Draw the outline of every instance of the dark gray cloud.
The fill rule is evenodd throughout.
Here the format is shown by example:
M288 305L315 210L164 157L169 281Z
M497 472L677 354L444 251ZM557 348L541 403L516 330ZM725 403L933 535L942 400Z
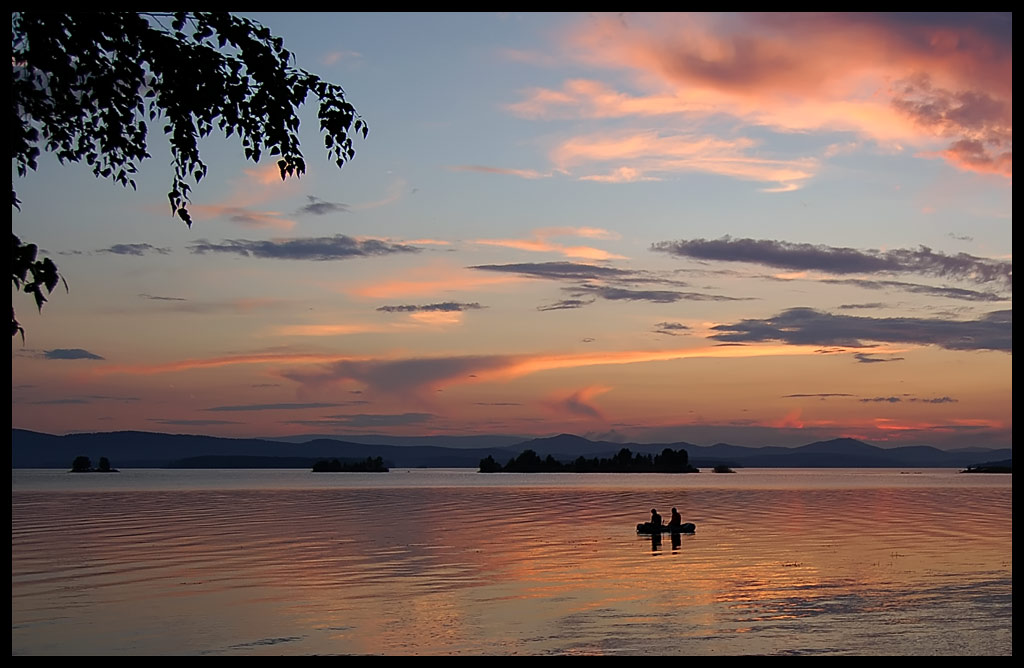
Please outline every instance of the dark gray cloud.
M680 332L684 332L691 329L689 327L681 323L675 322L666 322L656 323L654 332L675 336L679 335Z
M377 311L393 313L398 312L461 312L471 310L477 310L487 308L477 303L444 302L424 305L388 305L382 306L376 309Z
M952 350L994 350L1012 352L1012 310L991 312L975 320L968 321L901 317L897 318L878 318L831 314L801 307L789 309L768 319L746 319L734 324L716 326L711 329L721 332L710 337L719 341L740 342L780 341L795 345L847 346L857 348L869 347L866 342L883 342L933 345Z
M156 247L147 243L139 244L116 244L104 249L97 250L98 253L109 253L122 255L143 256L148 253L156 253L165 255L172 253L169 248Z
M569 262L545 262L543 263L521 263L498 265L484 265L470 266L469 269L503 272L556 280L631 280L637 277L636 272L609 267Z
M852 304L846 304L838 306L837 308L845 310L862 309L876 309L885 308L885 304L878 302L872 302L874 303Z
M852 356L860 363L883 363L888 362L903 361L905 357L897 357L881 358L872 353L856 353Z
M674 271L670 273L622 269L606 266L569 262L546 262L542 263L519 263L500 265L479 265L467 267L471 269L512 273L524 276L553 280L572 281L599 281L623 285L634 284L663 284L678 287L686 287L690 284L673 277L680 272Z
M150 300L163 301L187 301L187 299L183 298L161 296L157 296L141 293L138 296L142 298Z
M71 349L55 349L44 351L43 358L54 360L77 360L81 359L98 360L104 360L105 358L101 356L83 349L77 348Z
M796 394L782 395L782 398L818 398L823 399L837 397L853 397L854 395L846 393L813 393L809 394Z
M278 410L291 410L308 409L331 408L343 406L347 404L331 403L272 403L270 404L260 404L238 405L218 406L205 409L205 411L216 412L251 411Z
M901 396L891 396L885 397L881 396L868 398L863 398L859 399L860 402L869 403L899 403L903 402L936 404L957 403L958 400L947 396L932 398L925 398L915 397L905 394Z
M990 292L983 292L961 288L941 287L897 281L882 281L866 279L823 279L819 282L827 284L835 284L852 285L861 288L875 290L896 289L916 294L924 294L953 299L984 302L1009 301L1009 297Z
M474 371L491 368L503 368L507 363L507 358L500 356L425 358L419 359L374 361L341 361L325 365L318 371L297 370L283 373L284 377L305 384L314 386L338 381L349 380L360 382L375 390L405 394L428 385L471 375Z
M222 213L226 216L229 221L243 225L248 225L259 226L265 222L265 218L260 215L255 215L242 207L229 207L224 209Z
M681 293L675 291L657 290L635 290L610 286L585 285L574 288L566 288L575 295L586 293L595 295L603 299L617 301L621 300L632 301L648 301L656 303L673 303L683 298Z
M569 310L581 308L595 302L595 299L586 300L574 299L569 299L565 300L561 300L549 305L540 306L536 307L538 311Z
M317 237L266 241L236 240L226 240L219 244L201 240L191 245L190 249L194 254L217 253L231 253L249 257L280 259L325 261L361 257L420 252L418 247L401 244L395 244L373 239L361 241L345 235L336 235L331 237Z
M313 196L307 196L308 203L297 210L297 214L326 215L332 213L346 213L351 209L348 205L326 201Z
M337 382L354 381L364 385L375 392L412 399L451 380L467 378L475 373L506 368L512 363L513 358L501 355L430 358L418 358L398 360L348 360L327 364L314 371L299 369L283 372L282 376L314 389Z
M593 303L597 298L615 301L647 301L655 303L672 303L684 300L699 301L735 301L745 298L727 297L704 293L659 289L637 289L635 285L660 284L675 287L684 287L690 284L674 278L675 272L670 274L620 269L612 267L570 262L545 262L541 263L521 263L501 265L480 265L468 267L472 269L503 272L551 280L580 282L576 286L562 288L572 297L536 307L538 311L549 311L578 309Z
M676 291L672 290L641 290L619 287L586 284L564 289L575 297L589 294L608 300L647 301L655 303L673 303L684 300L691 301L741 301L748 298L730 297L703 293Z
M897 249L888 251L866 250L772 240L736 239L726 236L716 240L701 239L657 242L652 245L651 250L702 260L746 262L790 270L813 270L836 274L863 273L918 273L973 281L981 283L996 281L1010 288L1012 284L1012 263L977 257L962 253L953 256L937 253L924 246L913 249Z
M588 403L586 399L578 393L558 401L548 401L548 407L554 410L562 411L576 415L603 420L604 417L598 408Z

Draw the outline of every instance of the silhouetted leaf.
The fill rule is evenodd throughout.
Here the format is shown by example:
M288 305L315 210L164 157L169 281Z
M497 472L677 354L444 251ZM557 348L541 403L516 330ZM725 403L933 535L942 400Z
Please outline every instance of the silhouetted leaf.
M222 12L174 12L169 31L160 21L169 15L123 12L54 13L48 12L12 12L12 91L13 107L12 160L19 177L35 169L41 149L53 153L61 163L85 161L96 175L134 188L139 163L150 156L147 147L148 123L159 121L170 144L173 174L168 200L173 214L190 226L188 177L198 183L208 173L196 142L211 133L215 125L228 137L239 135L245 158L258 162L265 150L284 157L278 163L283 177L303 175L305 166L297 135L299 124L298 108L310 92L319 98L318 118L327 151L340 168L355 155L349 132L367 134L369 128L345 99L344 90L292 65L282 40L258 23ZM39 287L54 288L56 281L37 283L32 292L39 307L45 300ZM12 312L12 336L22 331ZM30 269L20 279L27 289ZM12 186L12 207L20 204ZM187 35L186 24L195 28Z

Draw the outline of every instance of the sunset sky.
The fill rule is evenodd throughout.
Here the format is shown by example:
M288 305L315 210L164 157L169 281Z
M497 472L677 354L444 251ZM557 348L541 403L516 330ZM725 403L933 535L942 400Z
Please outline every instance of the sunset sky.
M26 336L12 338L12 427L49 432L137 430L253 437L302 434L509 435L542 436L566 432L607 440L791 446L846 435L885 447L913 444L1010 447L1012 434L1012 19L1010 14L279 14L247 14L281 37L299 66L341 86L371 129L344 170L329 161L317 130L314 98L303 109L302 138L308 173L282 182L272 159L246 163L237 138L213 134L200 146L210 174L192 190L192 229L170 216L166 197L173 176L160 122L150 125L150 159L142 163L137 192L94 177L86 165L61 166L48 156L26 178L13 177L22 210L12 212L13 232L51 255L67 280L38 314L29 295L11 294Z

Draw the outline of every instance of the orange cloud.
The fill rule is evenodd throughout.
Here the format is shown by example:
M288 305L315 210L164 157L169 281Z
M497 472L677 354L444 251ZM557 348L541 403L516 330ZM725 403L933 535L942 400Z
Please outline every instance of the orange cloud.
M568 246L537 239L532 240L526 239L493 239L491 240L475 240L476 244L505 247L534 252L555 252L566 257L589 259L593 260L626 259L623 256L599 249L585 246Z
M473 242L478 244L504 247L535 252L555 252L567 257L580 258L595 260L627 259L623 256L588 246L569 246L551 241L551 237L577 236L600 239L616 239L619 235L599 228L581 227L553 227L534 230L532 238L524 239L480 239Z
M357 324L334 325L330 324L309 324L305 325L289 325L278 327L273 330L275 334L287 336L337 336L362 333L381 332L388 328L377 325Z
M493 167L480 165L461 165L449 167L450 169L458 171L472 171L484 173L510 175L532 180L534 179L547 178L551 176L551 172L544 173L528 169L517 169Z
M580 227L555 227L539 228L533 232L543 238L567 236L577 236L587 238L591 238L609 240L616 240L622 238L619 233L599 228L582 226Z
M562 354L456 356L425 358L379 358L321 353L263 353L219 356L201 359L190 359L157 364L121 365L107 365L93 369L95 375L125 374L146 375L228 366L262 364L319 365L315 370L297 369L281 374L303 384L319 386L345 380L357 380L371 386L412 396L425 389L434 390L468 383L500 381L552 370L594 366L617 365L699 358L732 358L789 355L818 355L817 346L769 345L711 346L699 348L647 351L608 351Z
M282 179L279 167L274 163L243 170L249 183L254 183L262 186L266 186L287 183L288 179Z
M409 318L419 323L431 326L444 326L461 324L463 313L459 311L426 311L424 312L414 312L409 314Z

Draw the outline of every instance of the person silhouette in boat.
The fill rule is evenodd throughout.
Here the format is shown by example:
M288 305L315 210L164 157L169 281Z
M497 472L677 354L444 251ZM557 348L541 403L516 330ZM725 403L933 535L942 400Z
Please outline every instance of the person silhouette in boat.
M678 530L681 526L682 522L681 520L681 516L675 507L672 507L672 513L671 518L668 526L674 529Z
M652 508L651 513L650 528L651 526L652 531L661 527L662 525L662 518L656 509Z

